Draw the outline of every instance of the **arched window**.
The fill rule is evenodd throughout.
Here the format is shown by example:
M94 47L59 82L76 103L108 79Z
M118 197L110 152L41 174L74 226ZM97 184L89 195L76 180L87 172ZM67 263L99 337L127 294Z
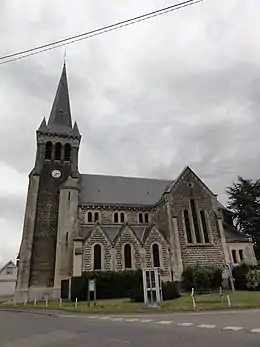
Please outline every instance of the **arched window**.
M123 212L121 212L120 215L120 222L123 223L125 222L125 216Z
M200 211L200 213L202 225L203 232L205 243L209 243L210 242L209 240L209 236L207 226L206 220L205 213L204 211Z
M187 239L188 243L192 243L192 237L190 223L188 210L184 210L184 214L185 226Z
M59 142L55 144L55 160L60 160L61 158L61 143Z
M52 155L52 142L48 142L46 143L45 152L45 159L46 159L50 160Z
M149 214L147 213L145 213L144 216L145 223L148 224L149 222Z
M190 200L192 216L193 220L194 227L196 240L197 243L201 243L201 237L199 227L197 215L196 210L195 203L193 199Z
M139 213L139 223L143 223L143 213Z
M99 214L100 213L96 212L94 214L94 222L99 221Z
M237 264L238 263L237 260L236 250L232 250L232 253L233 263Z
M94 270L101 270L101 266L102 264L101 260L102 254L101 246L98 244L97 243L94 247Z
M159 248L158 244L154 243L156 244L153 244L152 249L153 259L153 263L154 267L160 267L160 259Z
M114 214L114 223L118 223L119 217L118 219L118 214L116 211Z
M131 269L132 267L132 261L131 246L130 244L126 244L124 247L124 259L125 269Z
M71 145L67 143L66 145L65 143L65 147L64 160L66 161L70 161L71 155Z
M92 223L93 222L92 213L90 210L87 215L87 219L88 223Z

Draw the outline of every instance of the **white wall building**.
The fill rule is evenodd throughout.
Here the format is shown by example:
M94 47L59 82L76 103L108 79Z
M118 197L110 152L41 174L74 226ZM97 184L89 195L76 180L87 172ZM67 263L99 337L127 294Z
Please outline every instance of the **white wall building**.
M0 269L0 298L7 298L13 295L15 288L17 276L17 268L13 261L10 260L7 264Z

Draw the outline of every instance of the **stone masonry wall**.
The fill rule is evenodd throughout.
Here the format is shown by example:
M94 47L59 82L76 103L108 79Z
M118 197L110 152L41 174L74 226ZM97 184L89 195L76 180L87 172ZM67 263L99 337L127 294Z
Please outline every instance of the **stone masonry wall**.
M120 212L124 212L125 216L125 221L126 221L130 224L134 225L139 224L138 215L141 211L142 210L127 208L120 208L116 209L111 207L104 207L96 206L98 207L92 206L81 206L81 210L80 217L82 223L88 223L87 218L87 213L90 211L94 213L95 211L99 212L99 220L101 224L113 224L114 222L114 213L117 212L120 214ZM152 212L147 210L147 211L144 212L149 212L150 217L151 219L152 213Z
M185 268L185 266L198 263L203 264L223 264L224 260L220 236L218 231L217 222L215 217L212 194L205 187L189 169L183 174L183 175L177 185L172 189L170 200L171 212L173 216L177 217L178 228L183 265ZM210 241L212 241L208 244L196 244L188 245L186 239L183 215L184 209L189 209L189 202L192 197L196 202L199 210L204 210L207 216ZM199 220L199 213L198 218Z
M160 255L160 259L161 275L164 276L169 276L170 274L170 258L168 250L168 244L164 239L161 234L157 231L155 227L154 227L145 241L143 246L145 250L145 267L151 267L153 266L152 255L152 244L157 243L159 246Z
M115 255L116 265L116 271L120 271L124 270L124 255L123 248L125 244L131 244L131 247L133 247L132 256L132 265L133 269L140 269L141 267L141 258L140 251L141 245L139 241L137 239L135 235L129 227L125 227L122 231L120 235L116 241L114 246L116 251Z
M160 231L163 235L166 240L169 240L169 229L168 216L166 204L163 201L157 208L154 212L153 216L153 220L158 227Z
M104 261L104 267L102 270L108 271L111 270L111 249L112 247L110 242L100 227L96 227L92 232L90 236L86 241L83 247L83 267L84 271L89 271L93 270L92 264L93 264L92 253L92 249L96 243L97 244L103 245L104 255L103 253Z

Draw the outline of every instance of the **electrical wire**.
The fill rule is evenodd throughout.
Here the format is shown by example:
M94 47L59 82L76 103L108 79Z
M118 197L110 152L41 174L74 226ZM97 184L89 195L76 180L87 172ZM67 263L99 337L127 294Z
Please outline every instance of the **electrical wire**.
M189 0L173 5L151 12L120 22L87 32L74 36L60 40L26 50L4 56L0 57L0 65L8 63L41 53L64 46L83 40L99 35L125 27L142 21L162 15L166 13L170 12L189 6L205 1L206 0Z

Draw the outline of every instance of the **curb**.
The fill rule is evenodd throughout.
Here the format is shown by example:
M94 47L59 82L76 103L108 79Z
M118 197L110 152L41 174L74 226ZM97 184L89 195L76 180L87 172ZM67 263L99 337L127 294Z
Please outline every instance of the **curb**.
M57 313L40 311L36 311L31 309L24 309L8 308L2 308L1 306L0 311L10 312L23 313L27 313L39 315L48 316L53 316L57 317L58 315Z

